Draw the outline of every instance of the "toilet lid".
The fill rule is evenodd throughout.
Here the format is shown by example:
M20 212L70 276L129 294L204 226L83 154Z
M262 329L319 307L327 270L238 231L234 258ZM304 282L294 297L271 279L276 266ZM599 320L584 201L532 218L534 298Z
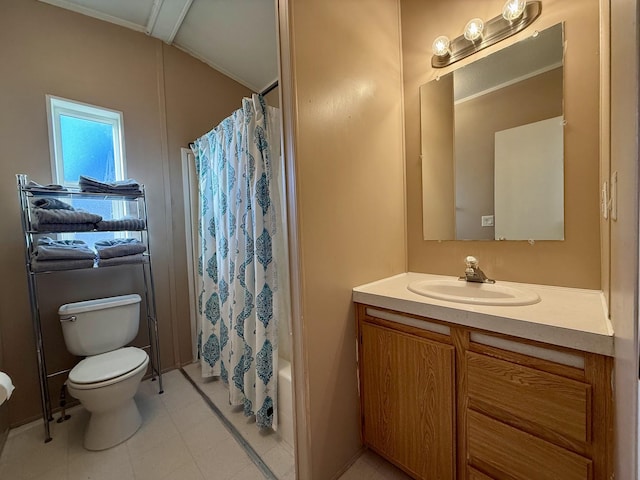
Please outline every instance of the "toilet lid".
M97 383L116 378L130 372L138 367L147 359L147 355L145 351L135 347L126 347L117 350L93 356L88 357L80 361L69 373L69 380L74 383L83 384Z

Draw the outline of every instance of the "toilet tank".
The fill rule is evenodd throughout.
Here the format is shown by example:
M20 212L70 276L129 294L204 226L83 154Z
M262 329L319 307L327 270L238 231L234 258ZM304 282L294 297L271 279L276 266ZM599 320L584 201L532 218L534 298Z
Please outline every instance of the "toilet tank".
M66 304L59 308L58 313L67 350L74 355L83 356L95 355L117 349L130 343L137 335L139 324L139 314L141 297L135 294L111 297Z

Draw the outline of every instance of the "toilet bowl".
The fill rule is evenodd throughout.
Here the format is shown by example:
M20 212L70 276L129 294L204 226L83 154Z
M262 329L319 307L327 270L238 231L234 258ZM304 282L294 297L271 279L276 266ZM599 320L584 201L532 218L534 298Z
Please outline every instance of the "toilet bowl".
M142 418L134 399L136 392L149 363L149 358L145 351L134 347L126 347L110 352L85 358L68 374L67 387L69 394L79 400L86 410L91 413L84 437L84 447L89 450L103 450L119 444L132 436L142 424Z
M136 392L149 364L149 357L144 350L132 346L122 347L133 340L138 330L140 297L136 295L126 295L63 305L58 311L67 348L72 354L87 356L70 371L66 384L69 394L79 400L90 415L84 438L84 447L89 450L102 450L110 448L130 438L141 427L142 419L134 399Z

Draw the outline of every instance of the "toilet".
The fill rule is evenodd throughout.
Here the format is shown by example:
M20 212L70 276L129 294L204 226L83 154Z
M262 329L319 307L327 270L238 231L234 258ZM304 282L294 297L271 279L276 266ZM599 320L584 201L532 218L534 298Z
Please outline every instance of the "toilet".
M66 383L69 394L79 400L90 415L84 438L84 447L88 450L104 450L121 443L133 435L142 424L142 419L134 398L136 392L149 363L149 357L143 349L127 346L137 335L139 325L140 295L128 295L98 299L62 305L58 311L67 350L74 355L85 357L70 372Z

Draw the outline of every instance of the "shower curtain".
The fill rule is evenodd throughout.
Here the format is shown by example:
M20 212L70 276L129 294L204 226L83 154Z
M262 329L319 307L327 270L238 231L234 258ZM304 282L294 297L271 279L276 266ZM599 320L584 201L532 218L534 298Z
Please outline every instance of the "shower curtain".
M242 405L246 416L255 415L258 427L277 428L277 394L278 320L281 314L283 289L278 280L278 270L284 263L277 257L285 238L281 208L281 193L278 187L280 144L279 110L266 105L262 96L242 99L242 107L197 141L194 147L199 190L198 261L199 297L198 349L203 377L220 376L229 387L229 401L231 405Z

